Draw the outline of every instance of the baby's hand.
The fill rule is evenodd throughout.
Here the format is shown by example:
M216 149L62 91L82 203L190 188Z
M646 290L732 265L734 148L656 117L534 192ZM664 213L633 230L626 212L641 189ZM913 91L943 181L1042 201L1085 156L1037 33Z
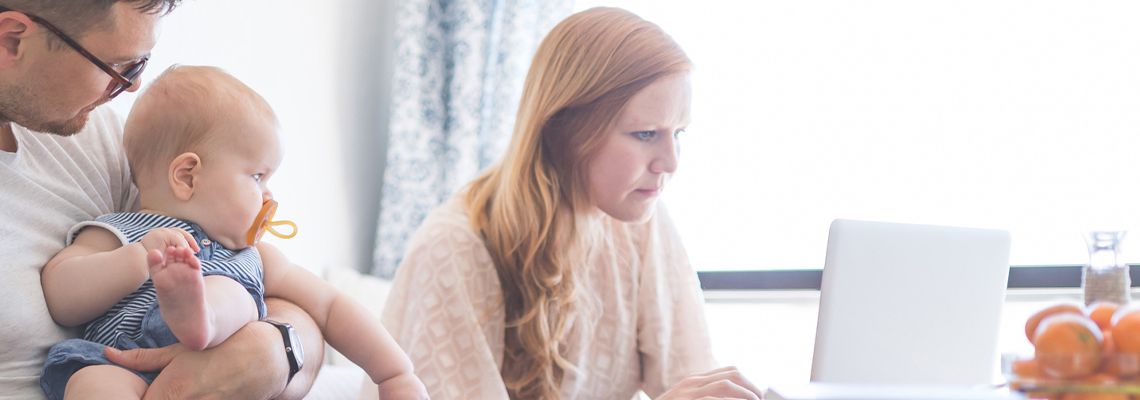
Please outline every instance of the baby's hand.
M152 254L156 249L160 255L165 254L167 247L183 248L188 247L196 254L200 249L193 236L185 230L178 228L156 228L144 235L140 242L148 254Z
M411 400L425 400L429 399L427 392L425 387L418 377L411 373L404 373L382 381L379 385L379 398L383 400L396 399L402 400L406 399Z

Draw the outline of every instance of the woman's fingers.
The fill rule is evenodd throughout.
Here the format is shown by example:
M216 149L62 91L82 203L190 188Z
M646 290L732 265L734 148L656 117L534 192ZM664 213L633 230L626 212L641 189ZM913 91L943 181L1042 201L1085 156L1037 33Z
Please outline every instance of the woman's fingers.
M724 367L685 378L667 393L665 398L692 399L718 398L756 400L763 398L762 392L742 375L735 367Z
M681 382L690 381L694 385L699 386L703 386L713 382L727 380L760 396L761 390L748 380L733 366L729 366L713 370L702 374L691 376Z
M699 388L694 394L699 396L723 398L754 400L759 400L760 396L758 392L754 392L741 385L737 384L733 379L722 379L707 383Z
M743 388L758 397L762 396L762 391L735 368L730 366L722 369L715 374L721 379L726 379Z

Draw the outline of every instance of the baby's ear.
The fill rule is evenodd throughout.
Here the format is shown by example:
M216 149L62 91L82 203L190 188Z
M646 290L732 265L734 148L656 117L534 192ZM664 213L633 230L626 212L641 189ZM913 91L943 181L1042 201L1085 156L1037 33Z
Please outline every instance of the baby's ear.
M201 162L200 157L195 153L189 151L178 156L171 162L168 173L169 184L176 199L183 201L187 201L192 198L198 176L201 171Z

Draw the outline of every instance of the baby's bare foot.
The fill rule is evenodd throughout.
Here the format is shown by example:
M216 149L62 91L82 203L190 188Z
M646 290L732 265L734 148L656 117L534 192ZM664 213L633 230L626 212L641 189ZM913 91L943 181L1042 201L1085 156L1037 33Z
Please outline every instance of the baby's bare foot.
M207 306L204 291L204 279L202 275L200 262L188 247L167 247L164 257L148 257L150 275L156 290L161 315L173 333L183 345L195 350L204 349L209 342L209 326Z

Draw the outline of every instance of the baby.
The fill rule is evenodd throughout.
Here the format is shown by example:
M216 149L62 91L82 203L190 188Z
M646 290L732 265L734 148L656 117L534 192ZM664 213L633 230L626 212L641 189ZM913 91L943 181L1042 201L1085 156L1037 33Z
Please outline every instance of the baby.
M174 67L161 74L137 100L125 124L124 141L133 176L139 190L140 212L106 215L72 228L67 246L42 269L42 283L49 310L55 322L68 327L86 324L83 338L64 341L51 348L40 384L50 399L141 398L157 373L140 373L111 364L103 355L105 345L120 349L163 347L178 342L197 351L217 345L246 324L265 318L264 296L279 297L300 306L316 321L328 342L365 370L380 387L382 398L428 398L406 355L365 308L308 271L289 262L278 249L258 241L276 207L267 183L282 159L275 115L265 100L235 78L215 67ZM293 354L289 379L300 369L301 354ZM288 334L291 326L266 320Z

